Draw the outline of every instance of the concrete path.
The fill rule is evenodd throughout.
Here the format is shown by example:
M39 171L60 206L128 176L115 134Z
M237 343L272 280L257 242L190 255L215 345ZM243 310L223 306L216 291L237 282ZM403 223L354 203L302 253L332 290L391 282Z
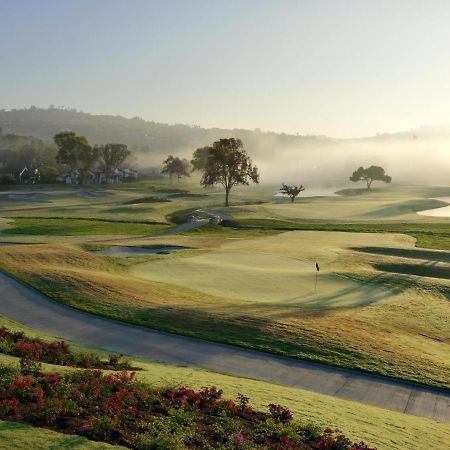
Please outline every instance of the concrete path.
M67 307L51 300L0 272L0 314L25 325L65 339L126 354L164 362L194 367L291 386L325 394L375 405L388 409L450 422L450 391L429 388L381 377L373 376L308 362L279 357L263 353L155 331L102 318Z

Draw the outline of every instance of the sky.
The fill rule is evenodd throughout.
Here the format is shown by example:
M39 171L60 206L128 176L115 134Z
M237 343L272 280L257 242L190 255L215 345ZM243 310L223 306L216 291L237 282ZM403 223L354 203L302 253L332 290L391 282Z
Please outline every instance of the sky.
M0 108L63 106L97 114L112 114L170 123L182 123L211 127L259 129L298 134L322 134L337 137L357 137L404 130L427 124L450 124L450 2L435 0L179 0L0 0Z

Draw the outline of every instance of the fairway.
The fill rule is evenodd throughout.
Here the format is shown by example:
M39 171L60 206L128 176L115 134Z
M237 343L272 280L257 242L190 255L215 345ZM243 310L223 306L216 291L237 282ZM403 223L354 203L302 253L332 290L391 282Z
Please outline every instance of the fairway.
M381 235L350 233L304 231L294 231L277 235L252 239L226 241L214 250L207 250L191 256L187 255L176 258L162 258L146 263L136 265L131 271L133 275L152 280L187 288L211 295L249 302L269 302L323 308L359 306L372 303L395 295L390 290L376 283L358 282L342 276L342 273L357 269L361 264L359 256L349 249L367 244L382 247L414 248L414 240L403 235L387 234ZM315 261L318 261L322 270L317 275L317 286Z
M138 325L286 356L401 378L434 386L449 387L450 285L449 219L423 216L416 212L436 205L431 198L448 196L449 188L417 187L395 187L367 192L358 188L330 197L303 198L292 204L286 199L274 197L275 187L235 189L231 208L222 208L223 194L219 189L202 189L190 182L171 186L164 182L140 182L103 189L64 188L9 191L0 195L1 234L0 267L57 301L82 310ZM170 220L186 221L195 209L206 209L224 213L237 223L226 227L212 225L174 235L159 235L175 225ZM38 244L8 246L8 242ZM316 274L315 262L320 264L320 272ZM163 223L148 223L156 218Z

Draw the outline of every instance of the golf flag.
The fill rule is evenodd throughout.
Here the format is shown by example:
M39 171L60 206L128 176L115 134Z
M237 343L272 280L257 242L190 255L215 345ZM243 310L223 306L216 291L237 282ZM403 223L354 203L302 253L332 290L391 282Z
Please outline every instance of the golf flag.
M315 266L316 264L316 269L318 273L320 270L319 264L316 262Z

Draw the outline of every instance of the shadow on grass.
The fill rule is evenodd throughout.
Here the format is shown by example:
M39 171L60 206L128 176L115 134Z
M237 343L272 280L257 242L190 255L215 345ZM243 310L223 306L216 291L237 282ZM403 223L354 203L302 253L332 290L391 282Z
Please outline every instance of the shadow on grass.
M442 279L450 280L450 266L445 266L434 264L412 264L390 263L379 263L372 265L375 269L386 272L418 276L423 277L439 278Z
M139 325L164 331L255 350L295 358L316 361L329 365L342 366L350 368L357 368L355 362L366 357L365 353L353 348L349 348L338 340L329 339L325 341L313 331L304 327L299 323L288 332L287 325L273 318L255 317L250 309L239 314L220 314L186 307L156 308L129 310ZM210 359L211 355L205 354L205 360Z
M416 259L434 261L450 263L450 252L438 251L431 251L418 249L414 249L386 247L356 247L351 249L360 252L374 254L378 255L398 257L412 259Z

